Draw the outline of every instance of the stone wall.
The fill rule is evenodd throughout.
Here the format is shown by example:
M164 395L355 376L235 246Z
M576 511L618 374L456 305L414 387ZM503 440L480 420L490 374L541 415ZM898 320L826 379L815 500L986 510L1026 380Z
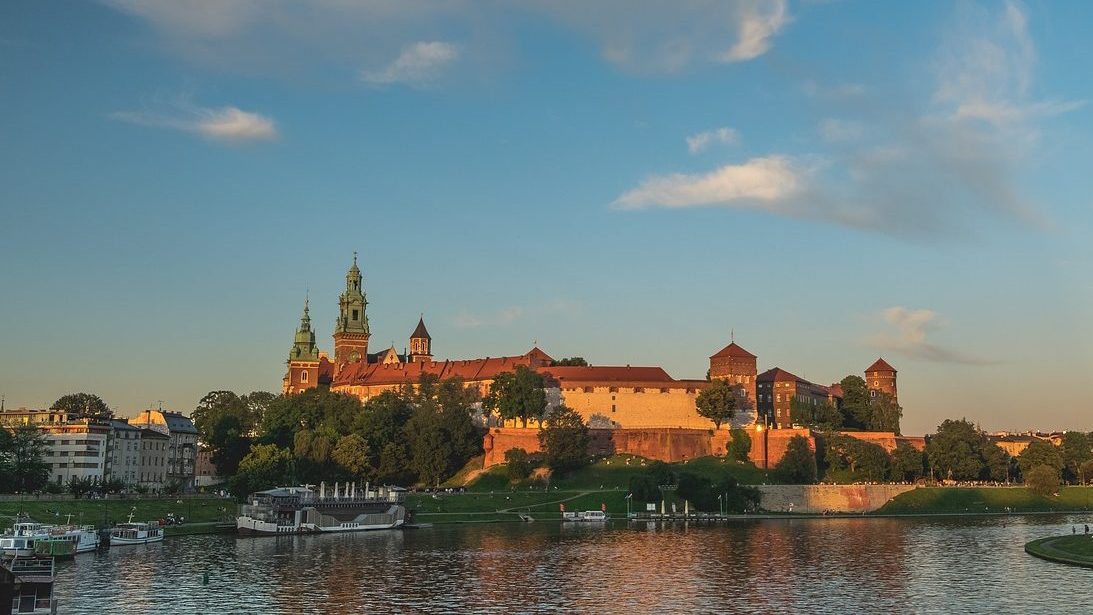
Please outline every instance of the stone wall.
M773 512L817 513L830 512L859 513L874 511L899 494L915 489L915 485L883 484L873 485L761 485L756 487L762 492L761 508Z

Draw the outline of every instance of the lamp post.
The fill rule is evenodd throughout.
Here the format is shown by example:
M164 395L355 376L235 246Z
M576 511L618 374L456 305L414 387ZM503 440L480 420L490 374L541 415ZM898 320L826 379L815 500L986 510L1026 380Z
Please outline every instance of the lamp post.
M719 494L717 498L719 502L719 511L721 516L725 516L724 508L724 504L723 495Z
M629 519L631 516L631 505L632 493L628 493L625 498L627 505L627 518Z

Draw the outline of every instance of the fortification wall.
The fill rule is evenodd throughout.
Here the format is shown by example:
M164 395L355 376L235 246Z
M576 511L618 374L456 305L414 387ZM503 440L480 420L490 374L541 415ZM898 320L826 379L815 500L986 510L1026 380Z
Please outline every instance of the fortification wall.
M756 487L762 492L761 508L773 512L817 513L830 512L859 513L874 511L899 494L915 489L916 485L882 484L873 485L761 485Z

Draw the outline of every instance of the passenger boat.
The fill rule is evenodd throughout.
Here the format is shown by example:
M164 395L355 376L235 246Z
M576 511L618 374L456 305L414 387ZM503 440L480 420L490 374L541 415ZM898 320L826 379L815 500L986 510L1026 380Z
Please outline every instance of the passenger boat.
M335 484L333 491L329 491L324 481L317 493L309 486L283 487L252 493L245 504L241 505L237 520L237 529L242 534L276 535L285 534L362 531L398 528L406 522L406 510L402 503L404 490L396 487L371 487L367 484L359 491L355 483Z
M100 541L99 533L94 526L60 526L51 528L46 538L40 538L35 541L35 555L41 556L63 558L72 557L77 554L94 551L98 548Z
M19 557L9 560L3 560L0 564L11 576L11 592L10 613L48 614L57 612L57 600L53 598L54 568L54 559L49 557L35 557Z
M562 520L566 522L604 522L608 521L609 517L605 511L599 510L591 511L562 512Z
M164 537L163 530L158 523L132 522L133 515L131 513L127 523L118 524L110 532L110 546L116 546L151 543L162 541Z
M34 555L36 540L46 538L51 526L32 522L18 522L0 538L0 552L5 557L24 557Z

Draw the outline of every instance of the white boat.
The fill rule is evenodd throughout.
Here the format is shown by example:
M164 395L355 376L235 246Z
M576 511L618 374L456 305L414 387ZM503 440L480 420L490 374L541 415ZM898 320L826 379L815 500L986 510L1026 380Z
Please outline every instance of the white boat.
M32 522L16 522L13 527L0 538L0 552L6 557L26 557L34 555L36 540L48 537L51 526Z
M337 482L331 493L322 482L318 494L309 487L283 487L251 494L246 504L240 506L240 513L237 517L237 529L242 534L276 535L284 534L363 531L398 528L405 523L406 511L402 503L404 489L383 487L373 488L367 485L358 491L356 483L346 483L343 490Z
M111 531L110 538L110 546L116 546L151 543L162 541L164 537L163 530L158 523L132 522L133 515L130 514L128 522L116 525Z
M562 512L562 520L566 522L605 522L609 520L609 516L605 511L599 510L591 511Z
M46 537L37 539L35 545L35 554L39 556L49 556L61 558L70 557L80 553L91 552L98 548L100 541L99 533L94 526L76 526L69 525L52 527Z

